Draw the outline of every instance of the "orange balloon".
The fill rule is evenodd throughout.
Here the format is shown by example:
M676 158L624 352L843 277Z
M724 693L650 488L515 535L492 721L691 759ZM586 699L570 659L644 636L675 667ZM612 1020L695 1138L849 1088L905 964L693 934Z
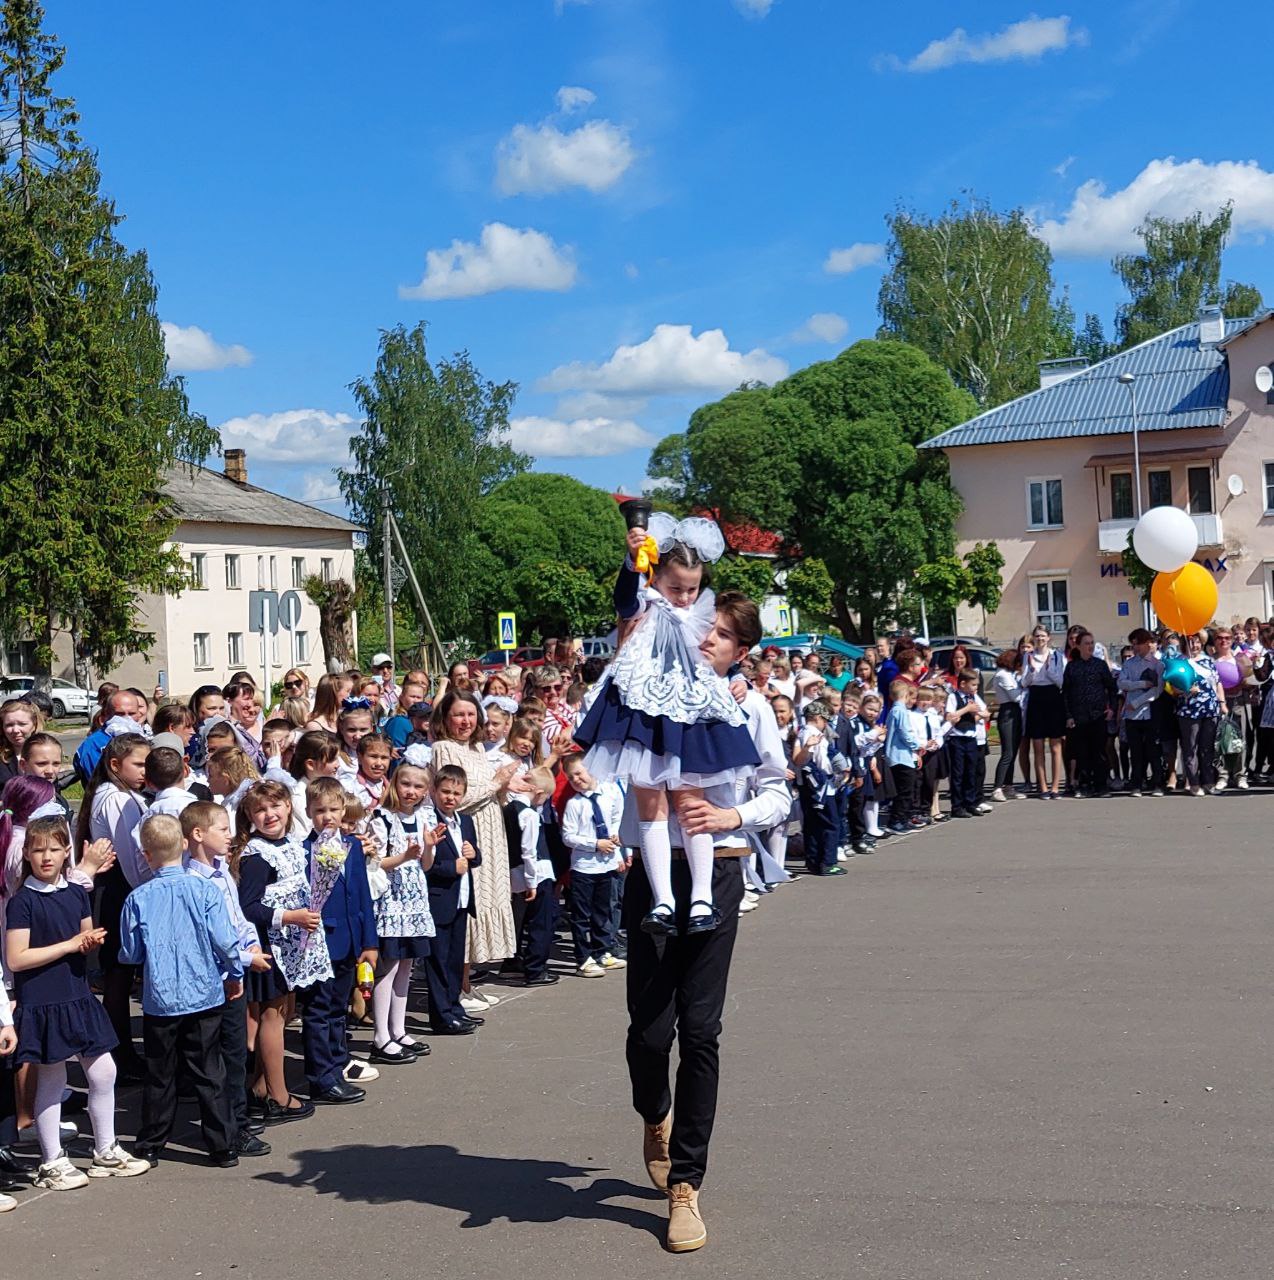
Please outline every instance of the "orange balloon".
M1158 617L1166 625L1181 634L1198 632L1215 616L1218 600L1217 586L1211 574L1200 564L1190 561L1174 572L1157 574L1151 588L1151 602Z

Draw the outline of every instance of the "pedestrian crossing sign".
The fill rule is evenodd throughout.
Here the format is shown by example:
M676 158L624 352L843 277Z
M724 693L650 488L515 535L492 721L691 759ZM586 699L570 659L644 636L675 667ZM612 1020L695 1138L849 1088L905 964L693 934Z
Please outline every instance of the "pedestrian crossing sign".
M512 612L500 612L498 616L499 641L498 648L507 651L517 649L516 628L516 614Z
M790 607L785 606L778 607L778 623L777 634L781 637L790 637L793 633Z

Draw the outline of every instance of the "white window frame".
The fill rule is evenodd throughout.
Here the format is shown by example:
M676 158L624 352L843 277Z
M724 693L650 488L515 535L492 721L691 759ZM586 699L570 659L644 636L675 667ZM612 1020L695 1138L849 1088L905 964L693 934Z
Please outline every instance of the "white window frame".
M208 670L212 668L210 648L210 633L193 633L192 639L193 659L194 670Z
M1111 519L1134 519L1136 510L1137 497L1131 469L1117 469L1107 472L1107 479L1108 501ZM1116 476L1127 476L1130 486L1130 509L1126 515L1119 515L1114 512L1114 494L1113 481Z
M238 669L244 666L245 656L244 634L239 632L227 633L227 665L232 669Z
M292 579L291 586L295 589L302 588L307 573L306 558L302 556L292 556L291 561L291 575Z
M190 553L190 574L191 586L193 590L208 590L207 569L207 553Z
M334 561L332 557L321 557L320 575L324 583L332 581L334 572Z
M1191 514L1216 514L1217 500L1215 480L1212 465L1206 464L1189 464L1186 469L1186 489L1187 511ZM1191 471L1206 471L1208 476L1210 499L1210 510L1206 512L1195 512L1191 501L1190 478Z
M225 585L227 590L241 590L241 556L237 553L226 553L225 558Z
M1026 478L1026 526L1029 531L1049 531L1063 529L1065 525L1065 506L1063 477L1059 475L1047 475L1045 476L1031 476ZM1048 518L1048 495L1047 484L1055 481L1059 486L1059 498L1062 508L1060 522L1050 522ZM1035 484L1044 486L1042 494L1044 522L1036 524L1032 519L1032 488Z
M269 579L269 589L272 591L278 591L278 558L275 554L268 557Z
M1072 614L1070 580L1069 571L1063 569L1032 571L1028 574L1029 601L1029 613L1032 620L1032 626L1038 625L1044 616L1054 620L1061 616L1066 624L1059 628L1050 628L1050 634L1065 634L1069 627ZM1037 606L1037 585L1042 582L1049 583L1050 606L1054 606L1056 602L1053 598L1053 583L1062 582L1066 585L1067 607L1065 613L1059 615L1055 609L1051 608L1048 615L1041 615Z
M270 637L271 666L278 667L282 665L281 650L281 635L277 632Z
M1274 459L1268 459L1262 461L1262 491L1264 496L1263 505L1263 514L1268 515L1274 515L1274 505L1271 501L1272 493L1274 489Z
M310 661L309 636L307 630L295 631L296 666L308 665Z

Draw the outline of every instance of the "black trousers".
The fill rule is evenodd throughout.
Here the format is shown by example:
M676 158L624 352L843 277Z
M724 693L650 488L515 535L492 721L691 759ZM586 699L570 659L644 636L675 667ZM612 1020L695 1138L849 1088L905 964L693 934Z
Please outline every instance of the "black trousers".
M866 790L865 786L852 789L847 793L848 799L847 811L849 833L849 837L852 844L856 845L867 838L867 834L864 813L864 806L866 802Z
M1091 792L1104 792L1108 786L1108 762L1106 752L1107 725L1103 718L1076 725L1067 731L1067 740L1073 747L1076 764L1076 780L1079 788Z
M820 875L836 865L838 852L838 816L834 808L834 797L829 797L823 805L816 804L817 796L807 788L802 788L802 830L805 866L809 874Z
M1016 758L1021 744L1023 732L1023 718L1020 704L1005 702L997 708L997 724L1000 742L1000 753L995 772L995 784L998 789L1012 785Z
M577 965L591 958L599 961L604 954L613 954L617 946L616 923L617 919L616 904L619 873L615 871L598 874L582 873L572 871L568 894L570 922Z
M146 1080L143 1092L142 1122L137 1135L137 1147L162 1149L171 1136L176 1117L178 1067L193 1086L199 1109L202 1134L208 1152L225 1152L233 1146L234 1134L220 1042L222 1017L221 1005L201 1012L167 1017L145 1015L142 1022Z
M906 823L917 814L916 806L917 770L914 766L903 764L895 764L890 766L895 789L895 796L892 802L891 815L894 824Z
M1152 789L1162 789L1164 780L1162 754L1158 727L1152 719L1142 720L1125 719L1124 723L1130 754L1129 789L1140 790L1145 786L1147 766L1150 772L1150 785Z
M556 928L557 908L554 881L541 881L537 886L535 898L529 902L525 902L523 959L525 976L529 978L537 977L546 970Z
M346 1035L346 1016L356 972L356 957L351 954L339 960L333 960L334 978L312 984L297 992L302 1011L302 1042L306 1079L311 1090L326 1091L343 1083L343 1073L350 1060Z
M624 919L628 933L627 999L630 1022L625 1045L634 1107L646 1123L658 1123L672 1110L670 1182L700 1186L707 1167L708 1149L715 1121L719 1076L719 1035L744 883L741 862L736 858L718 858L713 868L713 898L723 917L716 929L705 933L657 939L641 930L640 921L653 905L649 881L639 860L634 862L625 894ZM672 879L679 929L685 928L691 897L689 863L679 859L672 862ZM670 1088L670 1056L675 1039L679 1050L675 1099Z
M246 1077L247 1069L247 999L241 998L223 1003L220 1010L219 1042L225 1075L225 1089L230 1115L232 1132L237 1136L246 1131L247 1111Z
M458 1021L464 1016L460 1005L468 914L459 911L454 920L446 925L436 924L436 934L430 941L430 952L424 963L428 977L427 1003L430 1021L436 1025Z
M973 812L980 802L976 778L978 747L974 734L962 735L953 732L945 739L950 773L949 792L953 812Z

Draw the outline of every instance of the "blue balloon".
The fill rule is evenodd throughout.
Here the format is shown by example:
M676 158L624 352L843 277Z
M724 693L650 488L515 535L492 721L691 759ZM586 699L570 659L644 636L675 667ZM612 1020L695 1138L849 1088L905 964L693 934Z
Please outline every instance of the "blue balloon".
M1165 685L1172 691L1181 694L1189 692L1197 678L1197 674L1191 663L1182 656L1170 661L1165 669L1164 676Z

